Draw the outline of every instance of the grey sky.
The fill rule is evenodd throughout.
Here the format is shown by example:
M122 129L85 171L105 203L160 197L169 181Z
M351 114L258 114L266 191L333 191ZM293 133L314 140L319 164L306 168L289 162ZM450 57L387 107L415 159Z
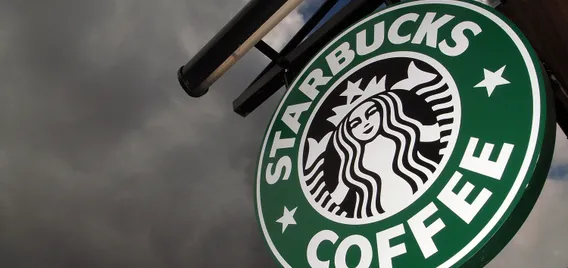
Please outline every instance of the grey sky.
M161 0L56 0L50 1L0 0L0 157L0 267L275 267L257 226L252 197L255 163L263 133L278 99L273 98L245 120L232 112L232 101L268 61L253 51L200 99L191 99L179 87L175 75L177 68L199 50L244 4L245 0ZM494 262L492 267L566 267L568 258L561 255L568 249L568 233L563 228L568 216L562 205L568 201L568 185L564 179L548 180L543 195L530 219L516 238ZM269 43L279 46L301 23L301 16L295 12L269 38ZM568 143L562 140L555 165L568 164Z
M0 123L3 127L0 142L0 267L224 267L236 264L243 267L265 266L272 263L259 234L253 212L251 171L270 106L245 120L232 113L231 101L266 62L257 54L250 55L225 77L209 95L199 100L190 99L180 88L175 77L175 71L244 5L244 1L166 1L61 0L48 2L26 1L0 1L0 63L3 67L0 76Z

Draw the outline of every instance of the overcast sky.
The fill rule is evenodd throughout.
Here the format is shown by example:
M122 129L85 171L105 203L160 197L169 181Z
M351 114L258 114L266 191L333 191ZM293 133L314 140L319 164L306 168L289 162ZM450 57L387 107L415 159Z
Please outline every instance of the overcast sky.
M245 4L247 0L54 0L48 1L0 0L0 263L0 267L98 267L276 267L264 245L254 214L253 197L254 169L263 134L280 95L272 99L244 120L232 111L232 101L268 62L255 50L245 57L202 98L193 100L183 92L176 79L176 70L193 55ZM568 143L559 131L553 172L535 209L521 231L500 255L491 263L490 267L566 267L568 263L567 203L568 199ZM302 11L290 15L266 40L279 48L303 23Z

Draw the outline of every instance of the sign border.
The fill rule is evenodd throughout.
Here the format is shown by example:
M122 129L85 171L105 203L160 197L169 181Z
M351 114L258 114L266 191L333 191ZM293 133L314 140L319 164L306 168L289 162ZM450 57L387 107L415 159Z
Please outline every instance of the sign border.
M471 1L443 0L431 0L427 1L415 1L399 3L370 15L352 25L343 31L318 52L302 70L289 88L294 88L299 80L318 58L341 38L362 24L378 16L408 7L429 4L439 4L456 6L472 10L487 18L503 29L515 44L523 59L529 73L533 98L532 124L527 152L510 191L497 211L477 235L464 247L438 267L450 267L455 264L462 263L469 265L474 263L481 264L489 262L502 248L491 247L497 239L502 244L506 244L518 232L517 228L511 232L499 232L493 228L502 222L501 230L505 227L516 227L522 224L532 209L546 179L546 175L540 180L532 180L526 189L520 189L528 173L539 174L548 170L552 153L548 154L547 159L533 158L538 144L544 152L553 143L555 132L549 128L554 127L553 121L554 115L553 104L550 100L551 95L545 81L538 77L543 77L541 65L535 66L534 61L539 61L532 47L525 45L530 43L522 34L520 30L504 21L504 16L496 14L485 9L481 3ZM255 185L255 209L264 239L270 249L272 256L285 268L291 267L277 250L269 234L264 221L261 204L260 182L264 152L273 126L291 90L288 90L283 96L273 114L265 134L260 152L256 170ZM465 256L479 246L482 241L491 233L492 237L470 259L464 260ZM516 196L520 190L526 191L530 189L534 191L522 196ZM539 121L545 115L547 120L541 123L545 124L544 129ZM508 218L502 218L508 210L512 210ZM546 107L542 110L541 98L544 98ZM537 140L540 133L543 137L541 141ZM516 199L516 206L511 205Z

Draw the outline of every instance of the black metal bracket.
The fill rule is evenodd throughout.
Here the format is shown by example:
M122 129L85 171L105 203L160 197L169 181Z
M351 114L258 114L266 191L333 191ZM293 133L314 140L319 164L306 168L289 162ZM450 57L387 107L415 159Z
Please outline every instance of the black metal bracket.
M279 54L279 58L282 59L299 45L317 25L333 7L339 0L326 0L314 14L310 18L281 50ZM249 86L250 87L256 82L271 69L275 65L277 65L276 62L271 62L253 81Z
M260 40L255 46L258 50L270 59L272 60L272 62L284 68L286 68L289 63L284 60L276 50L275 50L269 45L262 40Z
M286 63L285 67L273 60L237 99L234 100L233 107L235 112L244 117L253 111L283 86L287 85L289 81L293 80L295 77L314 55L342 31L357 21L372 13L381 5L386 2L383 0L352 0L322 25L314 31L313 30L334 5L339 1L335 0L327 0L281 51L279 54L280 61Z
M207 93L209 89L209 85L203 82L224 62L262 25L276 12L286 3L286 0L250 0L240 12L234 17L187 63L183 66L179 68L177 74L179 83L189 96L195 97L199 97Z

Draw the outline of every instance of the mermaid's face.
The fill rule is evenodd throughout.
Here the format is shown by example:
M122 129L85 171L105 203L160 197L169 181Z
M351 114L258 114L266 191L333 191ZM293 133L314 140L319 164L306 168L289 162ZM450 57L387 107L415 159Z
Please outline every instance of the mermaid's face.
M353 135L358 141L365 142L375 138L379 130L381 121L379 113L376 105L372 102L364 102L355 109L349 117L347 124Z

